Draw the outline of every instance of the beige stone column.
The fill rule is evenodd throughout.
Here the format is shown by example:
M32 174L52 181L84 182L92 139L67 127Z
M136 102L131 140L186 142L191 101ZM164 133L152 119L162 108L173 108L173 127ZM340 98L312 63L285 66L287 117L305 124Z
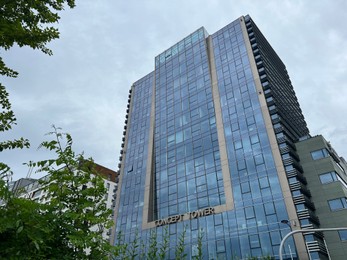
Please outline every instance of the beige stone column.
M224 125L222 120L222 116L220 98L218 87L217 75L214 57L213 45L211 35L207 39L207 45L209 62L209 66L211 79L212 93L215 112L218 141L220 156L220 160L221 164L224 187L225 197L226 201L225 210L231 210L234 208L234 204L232 190L230 172L227 154L226 142L225 138L224 129Z
M155 165L154 156L154 138L155 116L155 93L156 95L155 86L155 71L154 74L152 96L151 106L150 119L150 124L148 144L148 149L147 153L148 155L147 159L146 176L145 182L144 203L143 208L142 225L142 229L146 229L150 228L154 226L153 218L154 206L154 184L153 186L154 178L154 163Z

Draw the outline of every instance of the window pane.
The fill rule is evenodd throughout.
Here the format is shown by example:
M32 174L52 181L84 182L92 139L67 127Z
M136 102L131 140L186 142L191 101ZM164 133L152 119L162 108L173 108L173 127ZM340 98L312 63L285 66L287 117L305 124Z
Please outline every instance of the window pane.
M267 203L265 203L264 206L266 214L267 215L273 214L275 213L275 209L273 203L271 202Z
M347 208L347 205L346 198L340 198L336 199L328 201L329 205L331 210L333 211L345 208Z
M329 154L327 150L325 149L319 149L321 150L312 151L311 154L313 160L316 160L324 158L329 156Z
M341 240L343 241L347 241L347 230L341 230L343 231L339 231L339 235Z
M341 198L341 203L342 201L343 208L347 208L347 199L345 198Z
M312 158L314 160L316 160L322 158L322 154L320 150L318 151L311 152Z
M306 209L304 204L297 204L296 207L297 211L301 211Z
M298 182L296 177L292 177L288 179L288 180L290 184Z
M329 183L334 181L333 178L333 174L335 175L335 173L334 173L327 173L323 174L319 176L320 178L321 183L324 184Z
M305 226L310 224L310 223L309 219L304 219L300 220L300 222L301 226Z
M251 248L255 248L260 247L260 245L259 236L257 235L251 235L249 236L250 240L250 244Z

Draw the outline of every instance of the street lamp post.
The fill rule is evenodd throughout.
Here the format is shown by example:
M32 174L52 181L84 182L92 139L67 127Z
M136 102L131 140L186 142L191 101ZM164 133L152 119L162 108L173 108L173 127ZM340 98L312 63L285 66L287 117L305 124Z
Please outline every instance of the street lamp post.
M284 243L287 239L289 237L294 234L299 233L308 233L313 232L330 231L334 231L347 230L347 227L341 227L337 228L327 228L309 229L303 229L305 230L299 229L301 230L295 230L290 232L284 237L283 238L280 244L279 251L280 260L283 260L283 256L282 255L283 251L283 247Z
M281 223L287 225L290 229L290 231L292 227L290 226L292 225L290 225L288 220L281 220ZM293 260L293 258L291 248L289 244L288 245L289 252L290 254L291 260Z

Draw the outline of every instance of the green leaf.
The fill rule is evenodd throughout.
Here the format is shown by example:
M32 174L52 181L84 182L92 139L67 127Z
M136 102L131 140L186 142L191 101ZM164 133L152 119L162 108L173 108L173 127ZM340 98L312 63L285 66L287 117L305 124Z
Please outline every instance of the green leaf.
M39 251L40 249L39 244L35 241L32 242L34 243L37 250Z
M17 234L21 233L24 227L22 226L18 227L18 228L16 232Z
M21 220L17 220L16 223L15 227L16 225L16 228L18 228L21 222Z

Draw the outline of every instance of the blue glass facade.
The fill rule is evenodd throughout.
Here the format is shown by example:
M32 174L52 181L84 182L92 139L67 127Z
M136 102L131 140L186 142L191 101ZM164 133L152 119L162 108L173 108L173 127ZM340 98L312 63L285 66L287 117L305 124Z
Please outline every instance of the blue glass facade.
M252 256L276 256L282 237L290 231L288 227L280 223L282 219L289 219L262 112L251 68L249 55L239 19L210 36L201 28L155 58L155 71L134 83L132 88L123 159L121 166L121 175L120 190L116 223L116 232L121 231L125 236L125 241L130 243L138 231L144 242L149 240L150 226L157 231L159 242L166 227L170 235L170 250L168 258L174 258L175 246L184 229L186 230L186 251L188 259L193 258L199 230L203 230L203 251L204 259L245 259ZM225 140L226 155L230 178L232 198L226 197L222 168L220 143L216 120L216 103L221 107L222 130ZM153 225L155 221L185 214L206 208L223 207L228 199L233 200L233 209L218 210L213 214L188 219L183 217L167 225ZM294 241L290 240L285 249L286 257L297 259ZM213 94L212 73L216 74L218 101ZM147 188L151 196L145 196ZM147 182L149 173L152 181Z
M203 27L178 44L179 48L175 46L164 53L168 58L157 65L155 71L156 78L155 113L155 130L154 145L156 206L157 218L162 219L173 215L182 214L204 208L224 204L225 199L218 144L214 106L212 98L211 82L208 62L206 42ZM173 53L175 49L175 54L170 55L166 53Z
M212 36L215 61L225 137L235 205L235 213L228 219L232 219L234 234L240 238L234 242L237 254L243 256L276 255L283 233L280 221L288 218L280 186L260 105L241 28L240 22L237 20L219 31Z
M125 230L124 234L126 235L126 242L133 238L134 232L142 222L142 213L144 202L143 198L145 183L148 152L150 117L152 99L153 85L153 80L154 73L152 73L134 83L132 93L133 91L130 114L127 132L127 140L126 153L124 156L124 163L122 180L122 184L120 188L120 194L119 209L117 213L117 230Z

